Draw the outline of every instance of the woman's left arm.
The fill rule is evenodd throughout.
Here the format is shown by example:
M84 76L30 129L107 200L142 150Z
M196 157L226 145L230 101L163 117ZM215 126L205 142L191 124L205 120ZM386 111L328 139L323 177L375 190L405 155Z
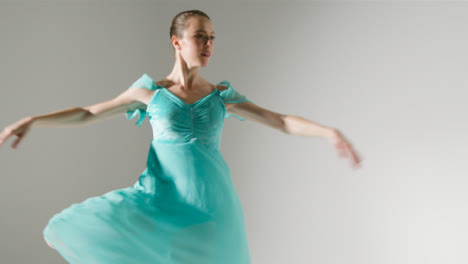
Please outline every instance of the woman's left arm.
M336 149L342 158L351 158L353 168L356 169L360 167L360 159L350 143L349 142L338 129L327 127L295 115L286 115L274 112L259 106L251 102L244 102L240 103L226 104L227 111L234 114L249 120L258 122L276 129L284 133L291 135L313 137L322 137L328 139Z

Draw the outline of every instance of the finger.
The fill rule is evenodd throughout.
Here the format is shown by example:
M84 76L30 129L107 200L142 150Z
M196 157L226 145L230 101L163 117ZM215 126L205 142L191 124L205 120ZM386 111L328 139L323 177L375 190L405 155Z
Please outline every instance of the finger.
M346 147L341 144L340 145L339 147L338 145L338 149L340 157L344 157L343 158L348 156L348 154L346 148Z
M14 142L12 145L12 148L16 149L18 145L22 140L23 136L18 136L18 137Z
M352 157L356 163L359 163L360 162L360 158L358 156L356 152L351 149L350 149Z
M346 142L342 142L342 146L348 157L349 155L347 154L351 153L351 155L353 155L353 151L351 146L350 144Z
M352 150L350 150L350 151L354 164L358 164L360 163L360 159L357 154L358 153L356 153Z
M343 149L339 144L335 144L335 147L337 151L339 156L342 157L344 157L345 154Z
M344 149L340 149L340 155L342 158L346 158L348 155L346 150Z

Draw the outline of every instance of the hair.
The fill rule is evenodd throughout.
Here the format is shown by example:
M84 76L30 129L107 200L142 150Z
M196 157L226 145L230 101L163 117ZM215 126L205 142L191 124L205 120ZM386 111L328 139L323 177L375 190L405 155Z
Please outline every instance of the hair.
M183 38L183 36L185 29L185 22L190 18L194 16L202 16L207 18L211 20L209 16L205 13L199 10L187 10L179 13L173 18L170 29L170 38L171 40L173 36L175 36L179 38ZM174 52L173 54L175 60L175 48L172 46Z

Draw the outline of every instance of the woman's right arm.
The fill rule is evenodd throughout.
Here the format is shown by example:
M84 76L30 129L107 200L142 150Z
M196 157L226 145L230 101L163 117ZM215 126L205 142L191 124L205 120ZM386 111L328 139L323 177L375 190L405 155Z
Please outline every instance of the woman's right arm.
M118 96L110 100L105 101L84 107L73 107L50 113L30 117L31 121L33 127L65 127L82 126L108 119L134 109L144 107L145 104L142 102L146 92L142 89L128 89Z
M146 89L127 89L115 98L102 102L84 107L74 107L40 115L25 117L16 122L5 127L0 134L0 145L9 137L14 135L19 137L11 146L15 148L31 127L73 127L86 125L111 118L131 110L139 108L144 108L147 103L145 98L150 98L153 91Z

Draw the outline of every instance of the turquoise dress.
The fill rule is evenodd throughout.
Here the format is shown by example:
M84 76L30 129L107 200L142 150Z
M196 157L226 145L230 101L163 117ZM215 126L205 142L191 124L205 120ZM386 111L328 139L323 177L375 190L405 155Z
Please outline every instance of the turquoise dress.
M167 89L157 84L146 72L127 89L141 88L153 90L154 94L144 109L137 109L126 113L127 120L139 116L136 124L140 126L147 115L152 128L153 136L147 158L147 166L133 186L107 192L101 196L88 198L80 203L75 203L53 216L43 230L43 235L69 263L98 264L251 264L242 206L232 180L230 170L220 151L220 143L224 119L233 116L241 120L246 119L231 113L227 113L224 103L237 103L251 101L235 90L227 80L217 84L227 86L226 90L215 90L193 104L188 104Z

